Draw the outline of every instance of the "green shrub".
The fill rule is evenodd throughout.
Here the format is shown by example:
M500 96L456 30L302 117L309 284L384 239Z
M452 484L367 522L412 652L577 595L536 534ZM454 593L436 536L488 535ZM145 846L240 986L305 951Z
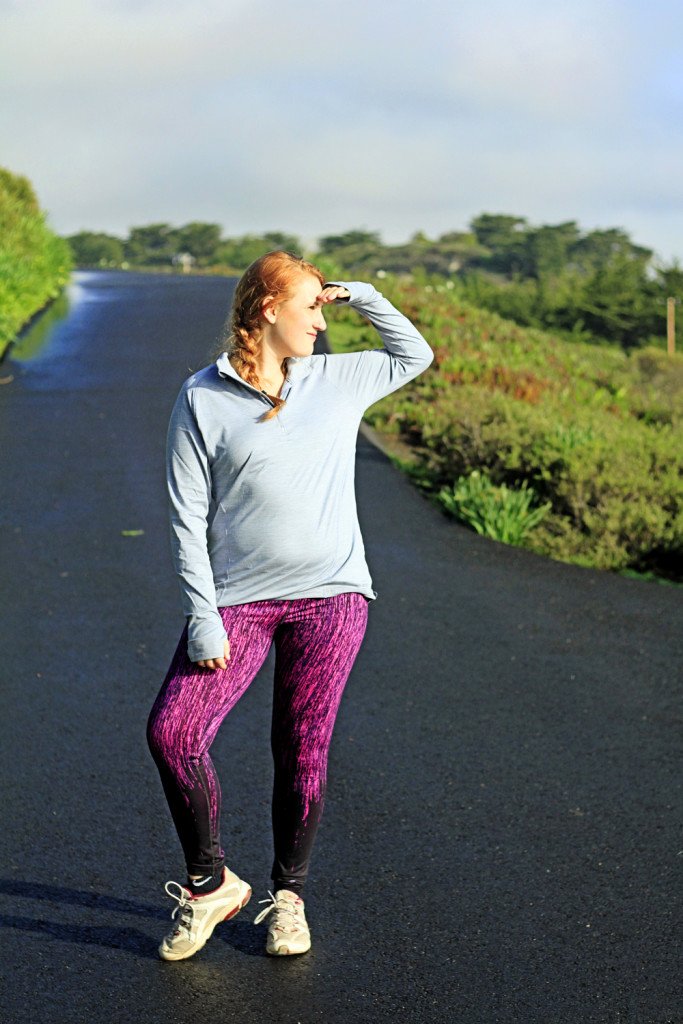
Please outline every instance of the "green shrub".
M450 514L472 526L478 533L509 544L518 545L529 531L537 525L551 508L550 503L533 508L535 496L533 491L529 489L526 482L517 490L509 488L504 484L497 486L476 470L468 476L460 477L451 488L442 488L438 495L443 506Z
M55 235L47 226L45 216L39 209L37 200L27 179L0 168L0 355L27 320L50 301L57 296L69 278L72 266L71 252L66 241Z

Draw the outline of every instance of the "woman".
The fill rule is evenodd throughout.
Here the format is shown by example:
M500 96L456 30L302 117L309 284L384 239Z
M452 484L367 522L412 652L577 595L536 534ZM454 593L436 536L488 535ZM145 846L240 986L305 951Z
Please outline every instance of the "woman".
M421 373L432 362L433 352L414 326L368 283L327 283L318 268L288 252L268 252L245 271L235 291L227 349L214 364L191 376L181 389L169 423L167 459L173 553L187 624L148 722L148 738L185 856L187 883L168 882L165 891L177 901L174 926L158 948L163 960L185 959L203 947L219 921L235 916L252 895L250 887L226 866L219 831L220 788L208 751L219 727L256 675L274 641L276 654L271 740L274 768L272 819L274 842L273 887L255 924L270 914L266 951L274 955L302 953L311 947L302 894L324 801L329 743L342 693L365 633L369 602L375 598L357 518L354 489L355 444L364 409ZM324 305L345 300L375 325L385 348L338 355L312 355L317 333L325 329Z

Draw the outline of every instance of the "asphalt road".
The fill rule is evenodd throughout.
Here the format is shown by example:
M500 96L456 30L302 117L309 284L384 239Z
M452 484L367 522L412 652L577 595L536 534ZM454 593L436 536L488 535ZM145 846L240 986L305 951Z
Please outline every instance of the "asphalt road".
M231 866L254 885L253 902L191 961L165 965L155 954L172 906L162 889L167 878L183 878L179 849L144 736L145 721L183 623L170 561L163 476L163 447L168 414L182 379L205 362L228 310L231 286L225 279L102 273L77 275L70 312L32 362L11 354L0 369L0 408L3 588L1 601L3 834L0 840L1 1016L13 1024L116 1022L314 1024L393 1022L679 1024L683 1019L680 973L681 807L680 743L681 589L562 565L479 537L441 515L365 439L359 441L357 491L368 557L376 591L366 639L343 698L331 749L327 800L306 895L314 949L302 958L268 958L263 951L265 927L251 924L269 885L271 768L269 742L272 658L223 726L213 750L224 786L224 838Z

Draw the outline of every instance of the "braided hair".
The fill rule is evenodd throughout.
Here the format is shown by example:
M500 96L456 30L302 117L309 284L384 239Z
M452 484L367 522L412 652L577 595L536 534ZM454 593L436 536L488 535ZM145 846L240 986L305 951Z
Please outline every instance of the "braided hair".
M219 350L227 352L239 376L258 390L262 390L257 368L257 363L261 347L262 323L262 308L264 300L269 297L276 301L286 301L301 275L312 274L324 285L324 277L321 271L311 263L288 251L276 250L267 253L252 263L244 272L236 286L231 314L227 323L225 339ZM274 406L259 418L263 421L274 417L286 403L283 399L273 396ZM285 374L287 359L280 366Z

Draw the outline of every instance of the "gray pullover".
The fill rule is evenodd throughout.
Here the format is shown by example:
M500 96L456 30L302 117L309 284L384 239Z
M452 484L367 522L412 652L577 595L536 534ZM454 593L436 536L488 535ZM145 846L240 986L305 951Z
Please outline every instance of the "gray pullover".
M171 415L167 446L167 479L170 498L172 555L181 586L183 610L188 622L188 655L194 661L222 657L226 633L217 608L261 600L325 597L345 592L362 592L370 601L375 599L358 522L354 486L356 437L364 410L421 373L433 360L433 351L411 322L368 283L336 281L350 291L349 303L375 326L385 347L352 353L289 357L281 396L287 403L272 419L259 422L259 417L274 403L237 374L226 354L185 381Z

